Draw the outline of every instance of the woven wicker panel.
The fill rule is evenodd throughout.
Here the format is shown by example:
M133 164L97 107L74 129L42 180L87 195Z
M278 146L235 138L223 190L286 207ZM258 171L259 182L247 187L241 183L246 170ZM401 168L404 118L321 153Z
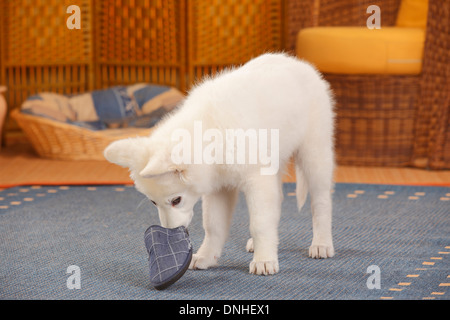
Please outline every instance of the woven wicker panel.
M56 64L87 63L91 60L90 35L90 0L2 0L3 17L1 22L3 25L4 65L10 66ZM67 19L72 15L66 12L69 5L76 5L80 6L81 29L69 29L66 24Z
M315 16L314 14L314 10L318 3L318 0L303 1L301 0L285 0L285 11L284 15L285 23L285 49L290 52L294 53L297 36L298 32L303 28L310 27L317 24L317 11Z
M434 146L431 150L430 155L429 167L432 169L450 169L450 99L443 105L447 107L442 111L442 118L440 118L439 126L440 130L438 132ZM450 87L448 88L449 92L450 92Z
M327 74L326 78L330 83L335 95L336 103L336 154L338 163L344 165L369 165L396 166L409 165L413 151L415 112L418 96L419 82L418 76L383 76L333 75Z
M316 6L319 11L318 25L323 26L366 26L366 22L370 15L365 12L370 5L376 5L380 7L381 17L381 27L386 26L391 26L395 24L396 19L399 6L401 0L309 0L316 2Z
M367 7L371 5L379 5L381 13L381 26L391 26L395 24L400 0L285 0L285 50L294 52L298 32L303 28L318 26L366 26L366 22L370 15L366 13Z
M7 95L9 107L13 108L17 107L28 97L39 92L49 91L64 94L73 94L83 92L89 89L88 79L89 65L54 65L52 66L30 66L10 67L4 68L4 80L1 82L8 87Z
M138 0L134 1L116 0L101 0L95 1L96 13L96 60L97 64L96 73L96 87L107 87L112 85L133 83L142 81L169 85L184 89L185 85L185 0Z
M427 34L424 51L424 61L422 70L421 89L421 93L419 105L416 118L416 133L414 147L414 165L421 167L428 167L436 169L450 168L450 54L450 2L443 2L435 0L430 0L427 24Z
M9 110L17 109L25 99L31 95L44 91L51 91L61 93L76 93L86 91L92 87L92 53L91 0L5 0L0 3L1 57L0 80L2 84L7 86L8 90L5 94ZM80 6L81 29L68 29L66 21L73 13L67 13L67 9L71 4ZM8 121L7 130L17 130L17 124L13 121Z
M283 46L283 30L282 26L283 0L243 0L239 1L229 0L215 0L209 1L193 0L188 2L188 50L189 54L188 67L190 83L200 78L205 74L211 74L228 65L243 63L264 52L280 50Z

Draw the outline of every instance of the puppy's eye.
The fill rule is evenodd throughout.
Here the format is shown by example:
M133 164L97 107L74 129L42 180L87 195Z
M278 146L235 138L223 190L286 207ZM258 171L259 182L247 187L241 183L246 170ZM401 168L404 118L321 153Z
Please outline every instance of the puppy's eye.
M181 201L181 196L175 198L171 201L171 205L174 206L178 205Z
M157 206L156 202L152 200L150 201L156 206Z

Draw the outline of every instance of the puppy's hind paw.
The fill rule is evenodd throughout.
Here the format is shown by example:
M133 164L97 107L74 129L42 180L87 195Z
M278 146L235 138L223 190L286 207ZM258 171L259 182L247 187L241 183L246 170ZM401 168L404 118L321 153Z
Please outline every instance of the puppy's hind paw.
M253 238L249 238L246 245L246 251L249 252L254 252L253 242Z
M278 261L252 261L250 264L249 271L250 273L258 275L272 275L278 272L279 270L279 266Z
M311 245L309 249L309 257L313 258L320 259L330 258L334 256L334 249L332 245L331 246L319 245Z

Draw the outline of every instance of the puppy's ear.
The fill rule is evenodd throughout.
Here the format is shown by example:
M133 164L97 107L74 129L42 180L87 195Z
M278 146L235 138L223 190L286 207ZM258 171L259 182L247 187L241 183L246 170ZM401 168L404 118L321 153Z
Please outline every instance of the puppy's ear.
M144 168L144 169L140 171L139 175L143 177L148 178L159 175L163 174L169 171L168 164L165 164L165 160L164 162L159 155L156 155L152 157Z
M174 173L179 175L181 180L185 169L184 166L174 164L171 160L165 159L160 155L154 155L149 161L142 171L140 171L139 175L145 178L151 178L165 174L170 173Z
M110 162L114 163L123 167L131 168L135 164L137 159L142 159L143 156L145 156L146 149L146 145L147 137L140 137L136 138L132 138L124 139L112 142L104 151L104 157Z

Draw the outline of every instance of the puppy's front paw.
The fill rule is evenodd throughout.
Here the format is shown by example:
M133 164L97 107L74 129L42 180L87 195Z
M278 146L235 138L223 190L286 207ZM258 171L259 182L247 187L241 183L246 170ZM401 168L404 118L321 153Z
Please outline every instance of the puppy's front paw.
M213 256L212 257L197 255L199 254L193 254L189 269L207 269L210 267L216 266L217 264L217 258Z
M279 266L278 261L252 261L250 264L249 271L250 273L258 275L272 275L278 272L279 270Z
M311 245L309 249L309 257L321 259L322 258L330 258L334 256L334 250L333 245Z

